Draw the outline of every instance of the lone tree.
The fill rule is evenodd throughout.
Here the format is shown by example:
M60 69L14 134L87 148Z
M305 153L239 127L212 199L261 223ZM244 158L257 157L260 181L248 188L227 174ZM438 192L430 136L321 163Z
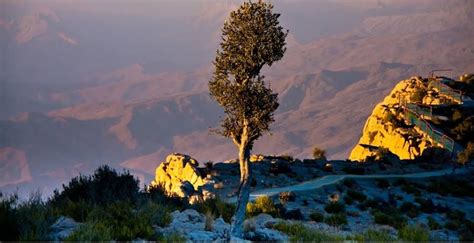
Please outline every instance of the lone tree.
M239 149L240 183L236 210L232 219L231 230L231 235L237 237L243 237L243 223L250 190L251 172L249 165L249 157L255 141L265 132L269 130L269 126L274 120L274 112L279 106L276 93L264 85L264 76L259 73L264 65L271 66L273 62L280 60L286 51L285 44L287 33L279 24L279 14L273 12L273 5L262 1L254 2L244 2L236 11L231 12L229 19L225 22L222 31L222 40L214 62L215 70L212 78L209 82L210 93L214 100L222 106L226 114L221 123L221 128L215 131L225 137L231 138L233 142Z

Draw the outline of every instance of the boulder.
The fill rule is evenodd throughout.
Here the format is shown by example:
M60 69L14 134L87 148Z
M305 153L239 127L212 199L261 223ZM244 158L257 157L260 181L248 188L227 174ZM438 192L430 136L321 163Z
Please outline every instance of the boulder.
M59 240L63 240L70 236L73 232L79 228L81 224L73 220L72 218L61 216L51 225L51 232L49 236L50 239L55 241Z
M289 240L288 236L281 232L276 230L272 229L272 226L278 221L270 215L266 214L260 214L252 218L245 220L244 225L248 230L245 234L245 238L252 241L287 241Z
M230 225L225 222L222 218L217 218L213 223L212 231L205 231L205 216L192 209L188 209L181 212L180 211L176 211L171 214L172 218L172 221L167 228L161 228L157 227L156 230L160 233L165 234L169 234L173 232L177 232L181 234L188 240L193 242L198 241L206 241L204 242L213 241L224 241L226 238L230 229Z
M204 185L205 181L198 169L199 163L194 159L187 155L175 153L167 156L166 161L160 164L155 173L155 180L151 182L151 186L162 186L169 195L173 195L181 197L188 197L199 191L200 187Z

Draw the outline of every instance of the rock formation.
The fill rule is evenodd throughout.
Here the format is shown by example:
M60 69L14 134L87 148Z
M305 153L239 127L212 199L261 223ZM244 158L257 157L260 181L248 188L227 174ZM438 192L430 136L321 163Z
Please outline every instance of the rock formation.
M364 127L363 132L358 144L354 147L349 157L350 160L357 161L378 160L386 154L393 154L397 156L401 159L413 159L421 154L428 148L436 146L443 147L441 144L437 144L431 137L418 127L412 124L406 123L406 112L405 108L410 104L441 104L446 102L446 98L438 95L433 90L429 81L420 77L412 77L411 79L400 81L391 92L381 103L377 104L372 113L369 117ZM422 117L428 119L432 117Z
M187 155L175 153L167 156L166 161L160 164L155 173L155 180L151 182L151 186L161 186L170 195L182 197L196 198L194 194L207 195L209 198L209 192L203 192L202 188L206 183L198 168L199 164L196 160ZM192 199L196 201L200 199Z

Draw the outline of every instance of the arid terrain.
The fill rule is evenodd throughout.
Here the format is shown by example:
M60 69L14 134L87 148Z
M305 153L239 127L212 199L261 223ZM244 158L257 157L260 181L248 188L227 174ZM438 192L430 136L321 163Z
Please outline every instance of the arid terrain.
M212 73L211 62L217 46L220 28L224 18L238 3L215 4L211 0L191 4L177 16L170 16L167 11L182 8L184 3L160 3L158 12L153 12L151 6L138 5L130 9L122 3L113 9L85 4L79 7L68 1L62 4L55 2L6 1L1 3L0 25L2 50L7 58L2 66L0 89L0 189L10 191L18 187L26 192L39 187L47 194L74 175L91 171L101 164L129 169L145 182L149 182L159 162L172 152L188 153L202 162L230 160L236 157L236 151L231 142L209 133L209 128L216 127L222 111L209 97L207 83ZM408 77L421 74L425 76L433 69L453 69L445 75L457 76L474 68L474 7L471 1L454 0L382 1L363 0L364 4L353 4L346 1L326 0L317 3L306 1L275 3L275 9L282 12L282 24L290 30L287 52L282 60L265 70L265 75L279 95L280 105L271 132L256 143L254 153L272 155L288 154L301 159L308 157L314 145L326 149L330 159L346 159L359 138L365 121L377 102L387 95L397 82Z

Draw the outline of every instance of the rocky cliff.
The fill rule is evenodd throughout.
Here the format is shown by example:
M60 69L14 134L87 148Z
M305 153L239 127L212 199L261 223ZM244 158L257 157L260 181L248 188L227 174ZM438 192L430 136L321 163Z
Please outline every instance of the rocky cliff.
M431 129L435 125L429 125L429 120L435 119L428 114L431 110L431 105L436 105L448 103L455 103L455 101L437 92L436 88L432 80L426 79L419 77L413 77L410 79L404 80L398 83L390 93L383 101L376 105L372 113L367 120L358 144L352 149L349 159L362 162L370 160L376 160L380 157L389 152L394 154L401 159L413 159L421 155L428 148L447 146L438 139L434 140L432 134L428 134L426 129L421 128L410 121L409 116L413 113L417 122ZM436 117L436 119L444 119L446 117ZM418 111L410 113L414 109Z

